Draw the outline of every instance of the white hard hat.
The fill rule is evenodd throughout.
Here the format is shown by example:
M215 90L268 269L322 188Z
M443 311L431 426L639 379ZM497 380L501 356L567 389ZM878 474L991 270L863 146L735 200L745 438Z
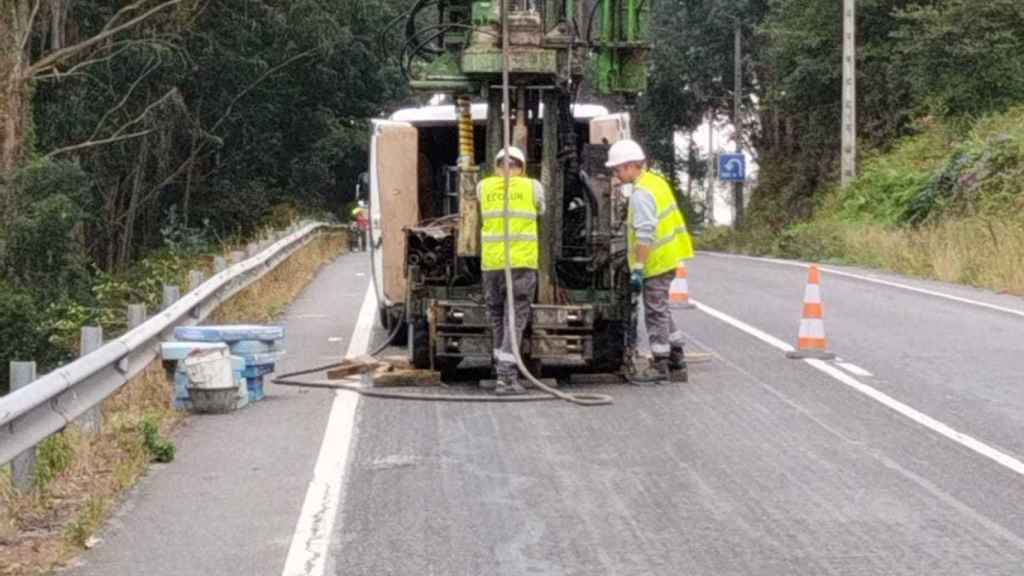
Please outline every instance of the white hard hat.
M526 164L526 158L524 153L517 146L509 146L509 155L511 159L518 160L524 167ZM502 163L504 156L504 148L498 152L498 153L495 159L495 164L497 165Z
M608 159L605 165L608 168L613 168L631 162L644 162L646 158L644 151L638 143L632 140L626 139L614 143L609 150Z

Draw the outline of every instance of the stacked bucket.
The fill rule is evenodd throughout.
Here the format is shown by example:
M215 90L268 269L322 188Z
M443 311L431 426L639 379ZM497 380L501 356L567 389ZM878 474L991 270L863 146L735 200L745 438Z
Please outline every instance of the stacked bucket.
M216 356L220 357L228 356L232 371L231 384L236 388L234 408L240 408L248 403L248 394L243 373L245 366L245 359L235 356L230 356L230 351L226 343L198 342L175 342L164 342L161 347L162 359L166 362L173 362L175 367L173 371L174 393L172 404L175 409L186 410L194 410L193 399L189 391L189 378L185 360L191 358Z
M197 326L179 327L174 330L177 341L163 344L163 357L165 361L178 361L175 373L175 407L198 411L221 412L240 408L250 402L261 400L264 396L264 377L272 372L285 351L278 346L285 334L282 326L224 325L220 326ZM218 394L217 402L204 402L205 406L199 406L199 396L207 398ZM231 363L231 377L227 376L226 361ZM238 391L233 395L227 391L233 387ZM218 368L210 368L217 363L222 365Z

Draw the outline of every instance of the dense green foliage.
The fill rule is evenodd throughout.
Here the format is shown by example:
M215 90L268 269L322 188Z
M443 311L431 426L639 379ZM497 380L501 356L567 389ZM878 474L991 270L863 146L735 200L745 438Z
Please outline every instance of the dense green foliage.
M657 155L672 154L669 137L674 130L691 131L707 116L729 117L733 89L732 34L737 23L743 32L743 130L760 163L760 182L750 204L751 225L763 225L775 230L808 217L838 177L840 123L842 2L835 0L668 0L657 3L651 88L640 104ZM902 137L916 132L915 119L930 114L956 126L959 118L978 118L1024 100L1024 6L1017 0L857 0L858 127L864 159L883 153ZM929 175L919 171L899 174L910 188ZM943 150L917 150L926 156L945 155ZM885 191L877 191L883 202L897 202ZM920 217L907 214L901 218L912 222Z
M923 128L919 134L902 140L892 151L867 161L858 180L838 196L840 214L847 220L869 220L882 223L919 225L941 219L975 216L1002 217L1024 209L1024 107L1015 107L1007 112L986 118L963 134L940 123Z
M767 9L766 0L738 0L727 2L708 2L704 0L666 0L653 3L651 27L652 44L649 89L640 100L638 108L639 128L650 155L669 175L683 169L692 179L701 180L707 175L706 159L692 150L679 150L674 139L677 132L691 132L709 116L717 118L731 116L734 91L734 29L738 24L747 44L751 40L753 28ZM745 108L749 108L754 86L748 58L742 64L744 71L742 93Z
M0 186L10 186L12 203L0 219L0 334L4 336L0 367L12 359L37 358L43 370L72 355L80 323L97 322L116 330L126 301L145 302L156 308L162 282L179 282L189 264L227 239L246 236L266 225L300 213L336 214L353 197L356 179L366 165L369 121L405 95L405 83L380 49L382 27L408 5L402 0L184 0L92 47L35 74L31 86L32 119L26 143L28 159L14 175L0 175ZM136 9L115 17L128 4L109 0L42 3L28 46L33 62L83 42L162 3L155 0L136 2ZM65 10L59 31L54 25L56 10ZM6 369L0 371L0 392L6 381Z
M945 116L972 116L1002 109L1024 100L1024 8L1019 0L943 0L928 2L919 2L893 15L900 26L892 34L896 62L905 75L917 102L929 112Z
M886 268L908 274L968 284L1024 295L1024 154L1024 106L1016 106L1006 112L990 115L964 128L961 122L933 120L914 126L915 134L902 139L888 151L874 153L864 160L860 177L844 191L834 185L820 196L813 218L776 229L759 220L739 231L713 229L700 238L702 248L745 252L815 261L835 261Z

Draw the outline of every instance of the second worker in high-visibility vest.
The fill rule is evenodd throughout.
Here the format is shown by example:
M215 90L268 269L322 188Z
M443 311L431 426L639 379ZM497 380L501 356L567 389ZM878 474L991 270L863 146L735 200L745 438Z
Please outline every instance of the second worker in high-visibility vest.
M642 292L647 330L654 361L646 370L638 369L635 361L637 333L636 326L630 327L627 348L627 374L633 383L655 383L671 381L671 370L686 371L686 365L683 347L683 334L676 326L669 307L669 289L679 262L693 257L692 241L670 185L659 175L647 170L644 150L633 140L621 140L611 146L606 166L612 170L620 182L633 185L628 204L628 258L631 288L636 292Z
M483 179L477 186L481 215L481 264L484 293L493 330L493 355L497 380L495 393L499 395L512 395L526 393L518 380L519 375L511 338L515 337L519 344L531 316L531 306L535 299L539 255L538 226L539 217L544 211L544 190L539 181L523 176L526 164L525 154L516 147L509 147L508 215L510 264L514 299L515 322L517 334L510 334L507 319L505 265L504 224L505 195L504 150L495 159L496 175Z

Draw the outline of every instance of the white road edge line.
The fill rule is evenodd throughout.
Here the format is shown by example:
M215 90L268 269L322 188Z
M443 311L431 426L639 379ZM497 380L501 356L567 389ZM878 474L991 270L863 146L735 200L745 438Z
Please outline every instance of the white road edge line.
M944 293L872 277L819 266L821 272L887 286L944 299L1013 315L1024 318L1024 310L1020 310ZM810 268L807 263L762 257L701 251L700 254L716 257L742 259L766 262L795 267Z
M844 384L923 426L1019 474L1024 476L1024 462L1023 462L945 424L895 399L872 387L862 383L829 363L815 359L805 359L804 362ZM792 346L764 332L725 313L708 306L691 298L691 302L695 304L699 310L736 328L770 345L786 352L794 350Z
M339 390L334 397L318 457L291 543L282 576L322 576L325 572L328 553L336 515L341 502L344 479L353 433L355 418L360 396L354 392ZM377 306L376 292L369 286L362 304L346 355L347 359L366 354Z
M854 375L863 377L868 378L873 377L873 374L867 370L855 364L849 362L841 361L836 360L836 364Z

